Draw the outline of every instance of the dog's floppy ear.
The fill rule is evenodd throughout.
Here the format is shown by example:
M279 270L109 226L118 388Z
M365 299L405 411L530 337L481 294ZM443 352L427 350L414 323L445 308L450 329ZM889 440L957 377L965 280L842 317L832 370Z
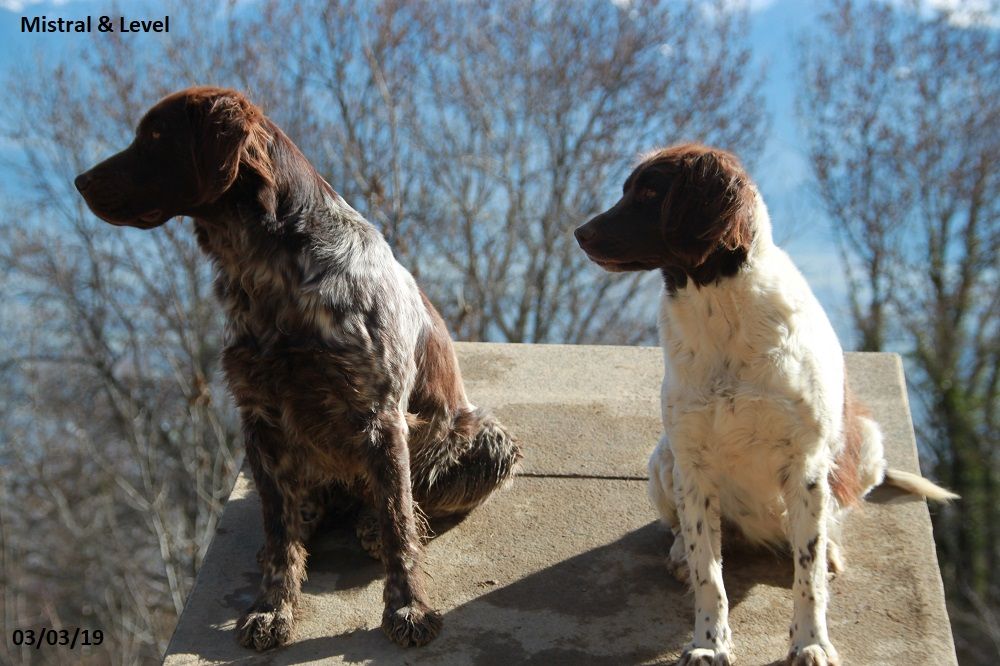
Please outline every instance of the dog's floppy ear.
M749 178L735 157L722 151L708 150L701 152L684 154L677 157L671 169L674 173L670 190L665 198L661 208L661 220L664 235L672 246L690 262L693 269L699 266L714 252L721 249L728 250L749 249L753 237L752 222L755 193Z
M236 91L220 91L199 100L194 111L195 140L192 147L195 157L195 166L201 191L201 204L213 203L233 185L243 170L251 171L260 181L258 200L266 216L273 217L276 212L276 192L272 167L268 149L272 137L265 126L262 111Z

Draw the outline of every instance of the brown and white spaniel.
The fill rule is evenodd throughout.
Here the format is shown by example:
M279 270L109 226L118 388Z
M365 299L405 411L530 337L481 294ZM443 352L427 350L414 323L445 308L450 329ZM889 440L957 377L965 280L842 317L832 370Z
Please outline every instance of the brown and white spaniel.
M95 215L112 224L151 229L178 215L192 216L198 241L217 267L216 289L228 318L222 365L240 412L248 459L262 503L265 543L259 556L263 577L260 595L236 626L240 643L261 651L289 641L306 568L306 541L326 511L359 502L376 517L361 524L366 546L381 555L387 575L382 626L392 640L404 646L426 644L440 631L441 617L432 609L424 589L417 510L429 516L461 514L472 509L512 478L521 456L518 446L496 419L468 402L450 338L443 320L394 256L381 234L329 186L287 136L243 95L233 90L203 87L182 90L160 101L140 120L133 144L76 178L76 185Z

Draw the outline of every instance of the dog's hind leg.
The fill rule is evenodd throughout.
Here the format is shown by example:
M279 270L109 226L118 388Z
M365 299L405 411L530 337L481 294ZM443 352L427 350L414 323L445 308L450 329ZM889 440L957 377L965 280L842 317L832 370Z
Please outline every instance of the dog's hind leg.
M682 583L687 583L689 579L689 569L687 565L684 539L677 513L673 480L674 457L664 433L651 455L648 464L648 494L653 505L659 514L662 522L672 530L673 539L668 558L668 566L673 576Z
M886 464L882 434L877 423L871 418L868 410L845 384L844 405L843 438L834 449L834 462L830 474L830 484L833 495L841 507L847 508L856 505L873 488L884 481L886 473Z
M484 410L463 408L452 417L446 413L439 416L441 423L428 423L414 432L415 438L423 438L412 453L413 492L418 504L427 516L434 517L465 514L482 503L496 490L510 481L518 468L522 456L518 445L502 425Z
M353 516L358 512L363 500L358 490L338 482L334 482L303 493L299 511L301 520L303 540L307 542L322 527ZM262 568L268 556L266 543L257 552L257 563Z
M433 536L426 519L464 515L488 499L493 492L512 480L519 466L521 455L519 447L499 422L481 410L462 409L454 419L447 410L437 415L434 421L417 421L410 426L410 467L417 533L423 543ZM382 559L381 531L376 510L369 504L358 516L356 531L361 546L372 558Z
M423 511L430 517L464 514L485 501L493 491L505 485L517 471L522 455L516 442L507 431L492 415L471 405L466 396L456 356L444 322L425 296L424 303L433 325L426 330L417 355L417 379L409 399L411 465L414 496Z
M374 501L370 498L366 498L363 508L356 515L355 532L360 546L371 558L381 561L383 557L382 542L382 533L379 514ZM433 535L424 513L414 496L414 517L417 536L421 544L426 544ZM411 481L413 471L411 461Z
M501 425L484 412L476 411L461 411L455 425L440 429L432 441L421 443L420 438L428 436L428 424L418 424L411 429L411 439L416 450L411 450L410 468L417 534L422 543L433 537L427 518L433 518L464 515L485 501L495 490L511 480L516 472L521 458L519 447ZM359 514L356 525L356 532L360 545L374 559L382 559L382 535L377 512L372 506L367 506Z
M872 489L884 481L887 469L882 433L877 423L872 419L866 416L858 418L858 423L862 436L861 449L859 459L859 479L863 489L862 494L866 494Z
M835 507L831 507L827 517L827 573L829 578L836 577L845 570L845 562L842 547L842 526L841 521L846 510Z

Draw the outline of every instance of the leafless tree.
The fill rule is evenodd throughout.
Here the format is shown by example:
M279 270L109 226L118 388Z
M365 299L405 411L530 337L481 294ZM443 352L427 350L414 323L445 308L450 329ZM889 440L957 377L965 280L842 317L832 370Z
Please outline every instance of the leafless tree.
M426 163L435 199L419 216L435 250L437 298L462 338L524 342L632 342L653 341L649 286L655 294L657 277L607 275L587 262L572 238L572 230L613 200L638 152L687 138L724 145L751 156L761 144L764 122L756 72L751 71L742 15L702 3L516 2L499 4L481 1L441 6L428 13L431 52L416 92L421 101L414 134Z
M997 578L998 465L994 448L998 440L997 393L1000 364L1000 176L996 168L1000 154L1000 39L990 26L998 10L968 4L936 11L916 2L904 7L839 0L830 4L819 35L809 35L804 54L803 116L809 129L813 169L821 198L843 241L844 258L852 276L852 312L863 349L903 349L909 356L912 385L920 400L921 445L935 454L937 476L964 496L962 501L936 516L935 527L962 663L995 663L1000 639L994 617L1000 602L1000 582Z

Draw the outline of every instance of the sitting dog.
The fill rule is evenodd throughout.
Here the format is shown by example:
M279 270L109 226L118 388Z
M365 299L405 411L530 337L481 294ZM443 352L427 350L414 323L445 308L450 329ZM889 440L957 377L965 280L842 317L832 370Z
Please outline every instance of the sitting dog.
M886 469L880 429L847 388L842 350L826 315L790 258L773 243L768 213L753 183L733 154L695 144L683 144L647 155L627 179L620 202L575 230L577 240L590 259L608 271L661 270L665 287L659 321L666 368L660 400L665 434L649 460L649 492L654 505L675 536L668 559L675 574L693 586L696 610L694 638L684 651L680 664L731 664L732 640L721 566L721 521L734 525L752 542L791 545L794 561L794 612L788 663L816 665L839 663L826 629L828 560L833 571L841 569L838 526L847 510L883 481L932 499L945 500L957 497L917 475Z
M258 556L263 576L259 597L236 626L241 644L262 651L289 641L306 565L306 541L326 510L357 499L377 514L377 534L368 536L366 547L380 552L387 573L382 627L392 640L403 646L426 644L440 632L441 618L429 605L423 582L418 510L429 517L467 513L512 478L521 456L518 446L495 418L469 404L446 325L407 271L395 259L384 237L323 180L290 139L240 92L200 86L168 95L144 115L131 146L77 177L75 183L92 211L107 223L151 229L178 215L192 216L198 242L217 267L216 290L229 319L222 366L240 412L246 452L262 505L265 543Z

